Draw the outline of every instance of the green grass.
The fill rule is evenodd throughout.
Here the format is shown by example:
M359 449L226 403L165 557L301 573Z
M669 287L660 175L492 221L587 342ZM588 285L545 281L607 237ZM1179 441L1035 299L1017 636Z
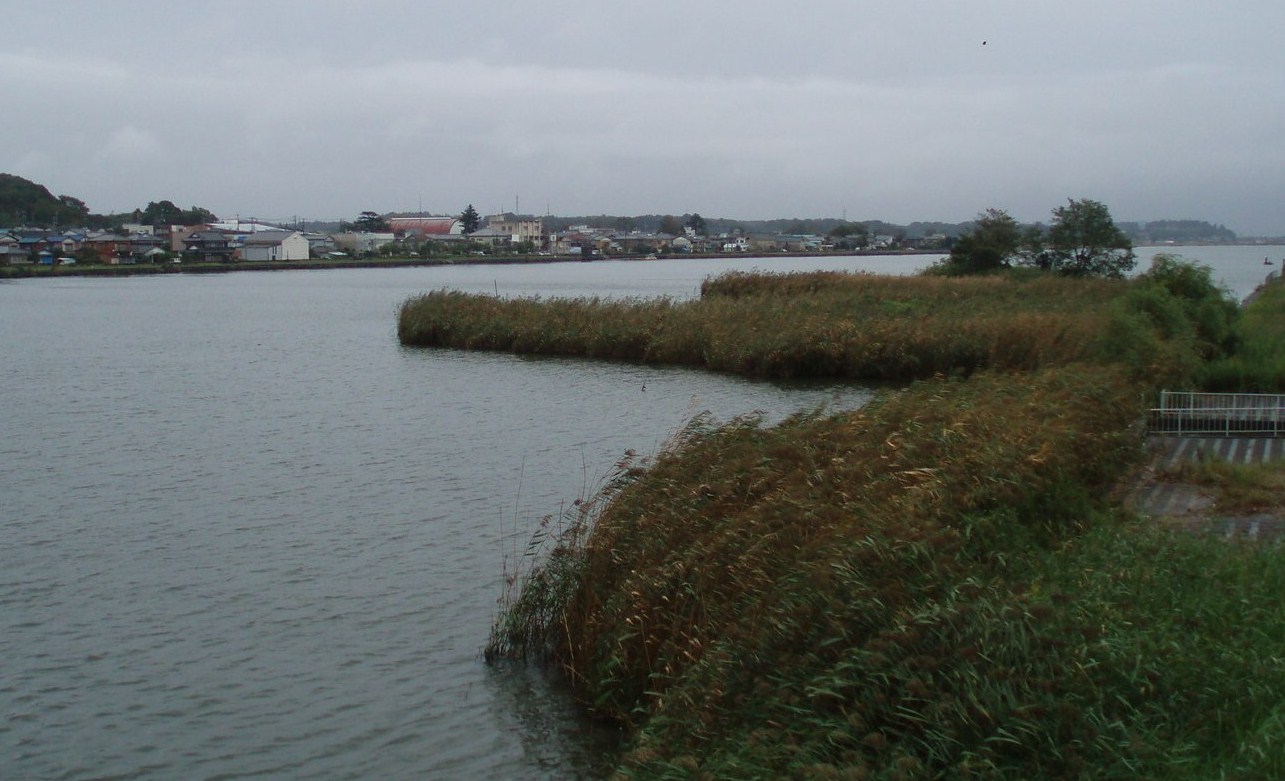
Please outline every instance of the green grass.
M1252 302L1246 308L1237 326L1238 347L1230 357L1212 363L1202 373L1199 384L1203 388L1215 391L1273 393L1285 393L1285 284L1278 280L1260 289Z

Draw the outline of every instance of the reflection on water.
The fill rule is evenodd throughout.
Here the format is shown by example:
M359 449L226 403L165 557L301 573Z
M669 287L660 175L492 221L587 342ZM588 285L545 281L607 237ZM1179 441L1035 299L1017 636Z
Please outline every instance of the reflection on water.
M499 730L515 730L520 737L523 753L521 760L511 770L529 778L529 770L538 769L550 779L598 779L606 777L613 768L624 734L611 724L591 718L575 705L567 692L560 687L558 677L537 666L520 662L502 662L489 670L486 683L496 688L496 717Z

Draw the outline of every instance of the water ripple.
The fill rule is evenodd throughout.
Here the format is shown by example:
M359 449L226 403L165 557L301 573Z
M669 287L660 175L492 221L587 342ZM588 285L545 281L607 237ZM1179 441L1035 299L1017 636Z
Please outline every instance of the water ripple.
M8 414L0 420L0 459L8 468L0 517L0 757L7 778L57 779L595 777L601 746L562 691L524 670L488 670L478 660L499 597L504 559L523 545L541 516L558 512L628 448L650 451L683 421L693 395L724 417L756 408L784 412L861 392L836 387L790 388L678 370L403 349L392 339L392 310L407 295L437 286L422 271L366 272L41 282L0 286L0 326L6 335L0 386Z

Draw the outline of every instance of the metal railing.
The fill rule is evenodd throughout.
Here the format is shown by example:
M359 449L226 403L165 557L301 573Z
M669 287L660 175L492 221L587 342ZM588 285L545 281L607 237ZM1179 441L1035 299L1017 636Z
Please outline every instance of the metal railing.
M1148 431L1154 434L1222 436L1285 436L1285 395L1273 394L1246 394L1161 391L1160 407L1149 410Z

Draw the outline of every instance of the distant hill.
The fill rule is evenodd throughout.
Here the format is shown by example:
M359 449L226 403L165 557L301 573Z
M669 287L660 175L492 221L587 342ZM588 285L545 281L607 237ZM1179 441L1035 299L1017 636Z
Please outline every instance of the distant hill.
M90 215L87 207L83 201L66 195L56 197L45 187L18 176L0 172L0 226L28 225L36 227L77 226L85 225Z
M706 231L709 235L739 232L750 234L803 234L824 235L846 222L864 225L871 235L884 235L916 240L936 235L952 239L974 228L975 221L952 223L932 221L918 221L907 224L892 223L880 220L845 220L834 218L798 218L763 220L737 220L705 217ZM1224 225L1195 220L1159 220L1147 222L1121 222L1117 223L1135 244L1177 243L1235 244L1238 236ZM564 230L573 224L621 230L657 231L667 215L652 215L624 216L602 215L567 217L545 216L545 224L554 230ZM675 215L682 224L691 215Z
M129 222L145 224L175 224L190 225L216 221L218 217L206 209L194 207L184 210L167 200L148 203L146 207L128 213L114 214L93 214L82 200L68 195L53 196L45 186L12 174L0 173L0 227L71 228L111 228Z
M1135 244L1189 243L1234 244L1238 238L1235 233L1221 224L1215 225L1208 222L1196 220L1160 220L1143 223L1133 222L1123 222L1117 224L1132 240Z

